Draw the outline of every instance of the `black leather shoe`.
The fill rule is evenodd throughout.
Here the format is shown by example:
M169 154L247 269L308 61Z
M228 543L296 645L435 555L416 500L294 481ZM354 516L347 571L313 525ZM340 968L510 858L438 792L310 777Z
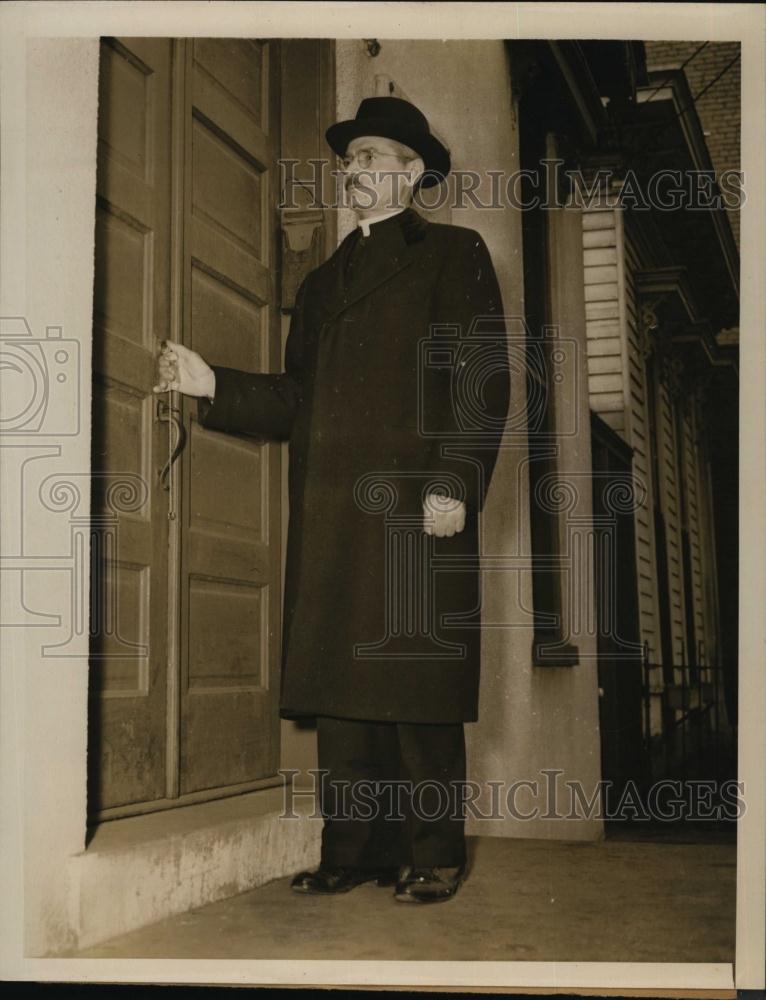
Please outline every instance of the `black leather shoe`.
M445 901L454 897L465 875L465 866L461 866L456 869L444 868L418 868L408 865L401 873L395 889L395 897L398 901L405 902L428 903Z
M347 892L364 883L374 881L380 886L391 886L396 884L399 869L364 869L349 867L321 866L315 872L303 871L293 877L291 884L293 891L304 894L337 894Z

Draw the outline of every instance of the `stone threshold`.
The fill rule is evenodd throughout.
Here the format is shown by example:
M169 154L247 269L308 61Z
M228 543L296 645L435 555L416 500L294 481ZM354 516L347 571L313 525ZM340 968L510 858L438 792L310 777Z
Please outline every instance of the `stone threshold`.
M238 894L318 863L322 821L311 817L312 810L304 795L287 804L294 818L285 818L282 785L226 798L145 815L105 822L98 826L84 851L71 858L68 870L72 924L76 934L75 951L156 922Z

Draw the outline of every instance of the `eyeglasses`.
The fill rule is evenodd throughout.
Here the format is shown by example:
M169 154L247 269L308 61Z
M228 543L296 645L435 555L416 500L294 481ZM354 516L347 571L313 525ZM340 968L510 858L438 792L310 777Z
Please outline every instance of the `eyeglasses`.
M342 170L347 171L354 161L358 161L360 167L364 170L369 169L375 159L385 157L395 158L403 161L407 158L399 154L388 152L382 152L373 148L365 148L356 151L354 154L338 158L338 163Z

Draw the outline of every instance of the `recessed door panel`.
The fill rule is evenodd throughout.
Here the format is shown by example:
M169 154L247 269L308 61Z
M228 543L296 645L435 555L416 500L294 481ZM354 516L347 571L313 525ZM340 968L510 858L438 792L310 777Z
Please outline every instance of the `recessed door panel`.
M94 817L116 808L162 800L166 793L167 542L167 502L156 473L166 451L167 431L157 420L153 393L157 334L164 337L169 317L170 166L169 157L171 40L157 39L104 39L101 44L93 349L91 636L89 737L89 810Z
M196 426L196 403L186 406L190 442L184 454L181 638L180 793L184 794L218 786L256 781L274 774L278 766L277 682L280 629L280 444L208 431ZM279 135L275 127L280 117L272 109L278 98L276 43L233 40L219 43L195 41L188 52L187 160L190 164L189 211L193 224L188 227L184 263L188 295L188 320L183 331L186 342L211 362L251 371L280 371L281 347L276 288L276 254Z

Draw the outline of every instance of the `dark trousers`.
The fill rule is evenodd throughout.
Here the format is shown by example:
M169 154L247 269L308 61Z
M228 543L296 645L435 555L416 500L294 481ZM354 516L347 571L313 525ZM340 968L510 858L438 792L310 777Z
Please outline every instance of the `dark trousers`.
M463 724L420 724L364 721L317 717L318 763L321 774L320 804L324 820L321 855L322 865L369 868L411 865L418 867L457 867L466 862L462 789L467 774Z

